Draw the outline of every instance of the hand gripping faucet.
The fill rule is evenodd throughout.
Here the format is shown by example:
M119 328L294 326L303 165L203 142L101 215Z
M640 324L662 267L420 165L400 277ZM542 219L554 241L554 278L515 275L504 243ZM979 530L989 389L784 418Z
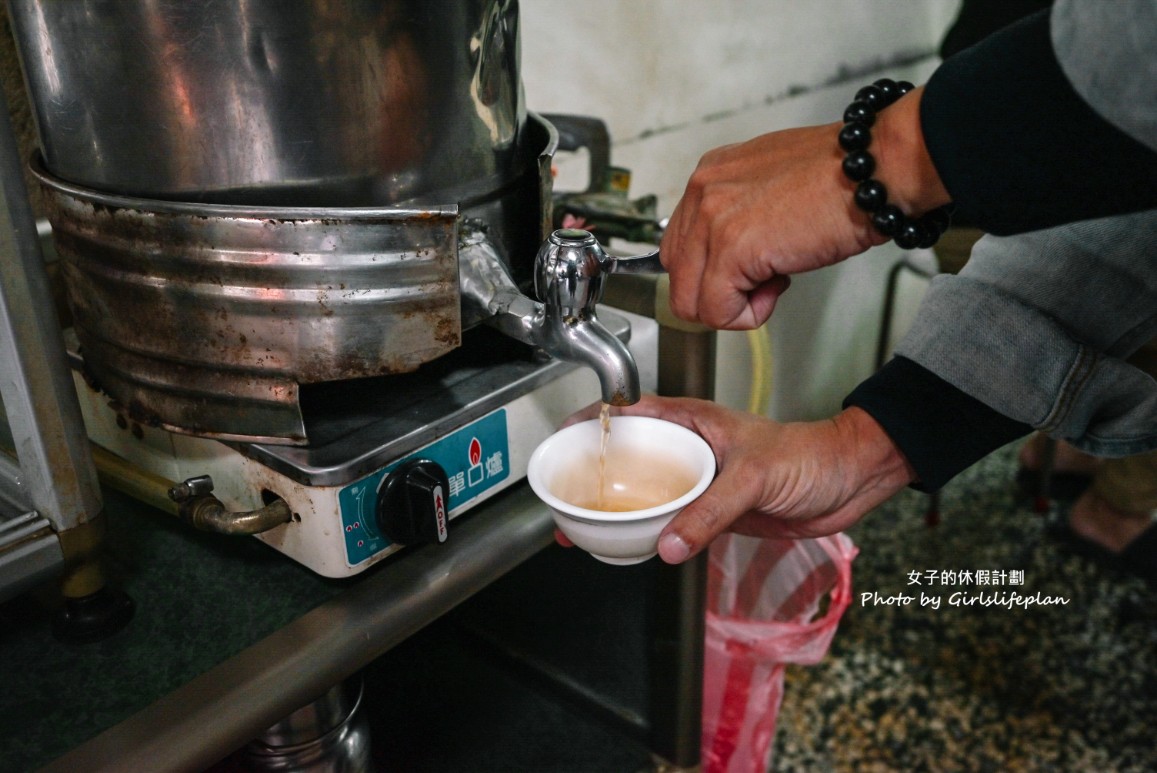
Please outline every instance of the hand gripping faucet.
M535 262L534 283L537 302L520 293L499 262L485 238L467 239L460 250L461 284L463 296L483 305L490 324L509 336L543 349L552 356L593 368L600 382L603 402L614 405L631 405L640 399L640 387L637 367L627 346L601 324L596 315L596 305L602 299L604 278L611 273L663 273L658 250L634 257L609 256L590 232L578 229L562 229L554 231L539 249Z

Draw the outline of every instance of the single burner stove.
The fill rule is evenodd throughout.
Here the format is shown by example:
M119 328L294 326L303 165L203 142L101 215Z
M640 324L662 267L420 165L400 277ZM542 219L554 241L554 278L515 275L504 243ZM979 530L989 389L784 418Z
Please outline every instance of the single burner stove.
M448 522L524 478L530 454L569 414L597 400L601 390L592 370L549 358L485 326L469 330L461 348L409 374L310 385L302 388L302 407L312 443L308 446L233 443L169 432L132 423L76 375L85 423L94 442L139 469L173 483L209 476L213 494L234 512L256 510L279 498L289 504L293 519L256 537L324 577L343 577L358 574L408 544L445 541L453 536ZM629 342L645 390L656 389L658 327L652 319L601 308L600 318L615 335Z

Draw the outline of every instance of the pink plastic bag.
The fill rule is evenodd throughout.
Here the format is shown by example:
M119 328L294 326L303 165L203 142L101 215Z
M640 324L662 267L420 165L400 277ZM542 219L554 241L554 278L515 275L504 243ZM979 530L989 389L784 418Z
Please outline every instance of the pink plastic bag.
M702 726L702 768L705 773L762 773L768 770L778 711L782 699L785 665L817 663L826 653L839 621L851 600L851 563L858 551L845 534L806 540L764 540L729 534L717 539L710 548ZM831 600L818 618L825 595Z

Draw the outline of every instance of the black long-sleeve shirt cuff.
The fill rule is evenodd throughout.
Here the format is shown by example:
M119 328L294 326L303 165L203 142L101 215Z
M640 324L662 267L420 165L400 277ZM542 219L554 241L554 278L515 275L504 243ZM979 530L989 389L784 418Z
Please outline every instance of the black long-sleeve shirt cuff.
M1079 96L1065 76L1052 48L1048 10L1031 15L945 60L928 81L921 102L921 119L926 147L947 191L956 203L955 219L999 236L1024 232L1074 221L1157 208L1157 154L1101 117Z
M963 392L912 360L897 356L856 388L844 401L844 407L856 406L864 410L876 420L908 460L918 475L914 488L930 492L938 490L957 474L998 448L1030 433L1033 427L1009 418Z

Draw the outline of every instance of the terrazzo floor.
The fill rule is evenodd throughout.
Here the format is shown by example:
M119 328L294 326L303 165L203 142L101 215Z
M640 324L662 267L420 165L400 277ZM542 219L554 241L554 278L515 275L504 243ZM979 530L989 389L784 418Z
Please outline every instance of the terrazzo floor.
M1083 556L1056 535L1054 524L1065 515L1067 503L1057 503L1043 516L1017 497L1012 484L1016 450L1009 446L958 477L942 493L940 525L929 527L923 521L928 497L906 490L848 532L861 550L853 565L854 599L824 661L811 667L789 666L778 722L772 769L776 771L1041 771L1097 771L1101 773L1157 771L1157 594L1143 582ZM961 605L960 599L1014 593L1066 602L1031 606ZM1020 573L1021 584L978 585L977 572ZM862 593L914 597L910 603L884 604ZM920 572L921 585L909 584L912 572Z

